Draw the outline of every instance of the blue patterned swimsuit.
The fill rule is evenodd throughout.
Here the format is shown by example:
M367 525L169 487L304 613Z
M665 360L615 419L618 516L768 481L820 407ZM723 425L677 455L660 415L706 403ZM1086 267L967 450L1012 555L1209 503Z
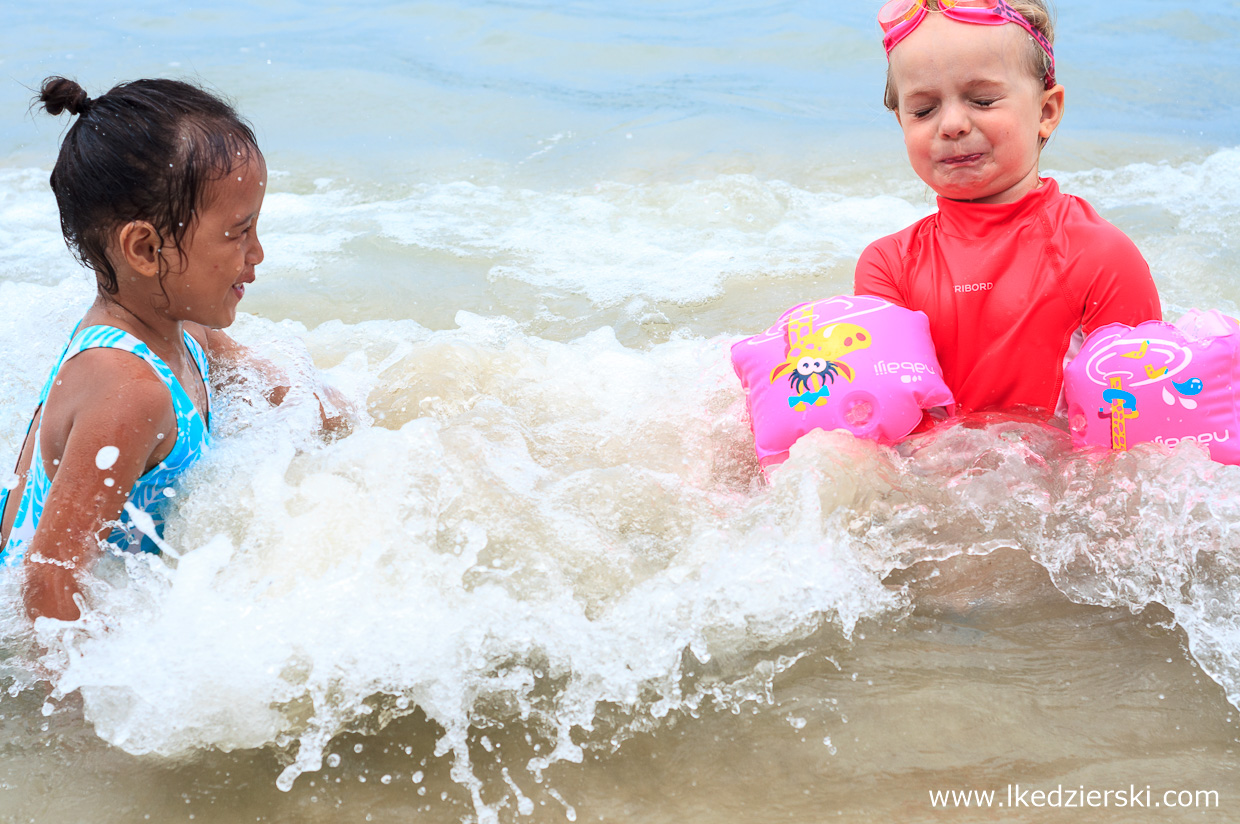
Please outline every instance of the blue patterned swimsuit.
M148 516L154 525L156 534L162 539L163 525L162 507L172 495L175 482L203 453L210 441L208 426L169 367L135 336L114 327L98 325L84 328L76 332L48 379L39 399L39 409L43 408L57 375L65 362L81 352L95 348L110 348L129 352L146 361L169 389L175 410L177 430L175 444L167 457L135 482L119 522L108 537L108 542L120 549L159 552L158 543L141 529ZM23 557L26 545L34 536L51 484L40 456L41 425L34 442L33 455L26 485L6 544L0 552L0 565L15 565ZM195 361L209 397L208 368L204 351L192 336L183 331L184 342ZM8 497L8 491L0 491L0 515L4 512ZM131 514L131 508L139 511L136 518Z

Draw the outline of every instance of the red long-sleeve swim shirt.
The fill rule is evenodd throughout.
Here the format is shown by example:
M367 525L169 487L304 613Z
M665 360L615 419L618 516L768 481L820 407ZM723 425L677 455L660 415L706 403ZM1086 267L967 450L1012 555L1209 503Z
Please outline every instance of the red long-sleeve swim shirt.
M1132 241L1080 198L1061 193L1055 180L1043 177L1038 188L1011 204L977 204L938 198L939 211L897 233L874 242L860 255L855 274L855 294L872 295L929 315L931 333L946 382L956 399L959 412L1032 407L1053 414L1060 398L1065 360L1071 347L1096 328L1114 321L1132 325L1161 317L1160 300L1148 265Z

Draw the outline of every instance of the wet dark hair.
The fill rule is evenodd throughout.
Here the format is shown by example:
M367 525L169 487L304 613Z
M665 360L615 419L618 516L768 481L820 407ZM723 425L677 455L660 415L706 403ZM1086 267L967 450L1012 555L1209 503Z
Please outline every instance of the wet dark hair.
M119 84L99 98L91 99L77 82L57 76L46 78L35 102L53 116L66 111L78 117L65 134L50 182L58 204L63 236L79 262L95 271L101 294L114 295L118 291L117 274L106 253L111 239L119 228L134 220L148 221L158 233L160 246L172 245L183 254L182 243L207 195L207 184L226 176L239 162L261 156L253 131L227 102L197 86L177 80L143 79Z

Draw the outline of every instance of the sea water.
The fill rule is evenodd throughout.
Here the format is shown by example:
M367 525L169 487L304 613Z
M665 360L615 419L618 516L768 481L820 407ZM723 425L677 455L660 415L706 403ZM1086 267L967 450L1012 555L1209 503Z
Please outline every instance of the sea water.
M1196 446L1142 446L1109 458L1073 453L1064 428L1010 417L981 418L890 449L835 433L814 433L768 481L758 468L728 344L767 327L789 304L850 291L854 261L866 244L931 212L934 200L907 167L897 126L880 104L885 66L872 3L509 2L171 4L4 4L0 45L0 459L8 472L48 369L93 295L93 283L65 249L47 179L67 119L28 112L31 92L47 74L74 76L94 95L123 80L156 75L194 79L228 95L255 125L271 174L259 232L267 254L230 333L295 376L289 401L269 409L253 381L240 380L215 399L215 447L181 487L167 525L168 555L103 559L82 622L32 628L21 616L17 575L0 572L0 821L43 822L618 821L622 822L1240 820L1240 468L1212 464ZM1120 5L1061 0L1057 51L1068 111L1041 167L1130 235L1149 260L1169 318L1195 306L1240 312L1240 5L1230 0L1134 0ZM320 439L313 389L333 386L356 423L347 438ZM946 808L932 793L994 790L993 807ZM1028 792L1059 789L1056 809L1036 809ZM1089 790L1112 791L1105 808L1084 805Z

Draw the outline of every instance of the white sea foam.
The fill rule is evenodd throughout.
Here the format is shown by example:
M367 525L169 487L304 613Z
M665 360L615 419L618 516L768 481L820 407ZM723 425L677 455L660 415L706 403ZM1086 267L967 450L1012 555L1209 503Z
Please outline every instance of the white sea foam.
M1240 245L1240 147L1220 150L1197 162L1169 163L1137 163L1114 169L1101 169L1056 175L1065 191L1082 196L1133 237L1149 262L1165 306L1173 316L1193 307L1217 308L1232 314L1240 313L1240 293L1235 275L1235 251Z
M597 304L615 304L637 296L675 302L697 302L718 296L729 277L812 274L834 263L857 256L868 240L896 229L919 216L918 209L889 196L853 197L805 190L780 181L761 181L749 175L724 175L710 181L637 185L606 182L589 191L546 192L461 182L418 186L405 197L375 202L352 190L328 189L310 194L271 196L266 207L267 250L277 272L291 264L304 269L307 258L337 252L349 240L360 235L384 239L406 246L485 261L493 279L508 279L584 295Z
M629 183L602 181L588 190L548 191L462 181L411 185L392 198L322 179L310 191L270 193L263 209L262 236L268 257L259 274L278 282L329 269L346 254L366 260L377 244L417 252L445 253L484 267L493 281L509 280L584 296L597 305L612 306L637 298L688 304L726 296L729 286L774 277L819 275L850 263L871 240L909 225L929 209L914 187L901 197L865 192L859 184L847 192L831 192L743 174L727 174L700 181ZM1234 312L1235 286L1220 282L1228 251L1240 244L1235 216L1240 206L1240 149L1223 149L1195 163L1145 164L1056 175L1065 190L1084 196L1135 238L1175 307L1188 308L1194 291ZM0 279L51 284L79 272L65 251L44 171L0 169ZM375 266L391 266L391 255L375 258ZM365 277L351 288L366 289Z
M1057 174L1059 180L1100 208L1109 209L1137 205L1149 205L1164 208L1176 216L1185 228L1194 231L1234 231L1234 215L1240 208L1240 188L1236 182L1240 177L1240 147L1218 150L1199 162L1169 163L1137 163L1114 169L1094 169L1089 171Z
M899 602L861 561L832 511L787 521L788 506L824 506L817 485L795 480L772 501L748 496L755 465L737 404L738 390L720 342L685 338L645 351L625 349L605 329L564 345L527 337L509 323L462 315L459 331L428 333L399 324L331 325L306 335L320 353L343 343L354 357L332 371L354 371L354 385L373 384L369 407L381 423L329 444L306 434L315 413L307 401L260 413L232 395L217 407L222 438L178 502L166 539L185 554L174 570L148 557L130 558L127 573L95 586L108 632L79 631L67 642L45 627L58 695L78 690L100 736L130 752L174 755L208 747L227 749L289 743L296 756L280 780L286 786L306 770L317 770L330 737L370 716L377 696L420 708L445 731L440 750L452 753L483 817L491 815L471 770L467 739L480 702L502 699L552 747L530 770L582 757L570 732L593 729L600 704L623 708L637 722L695 708L706 696L750 698L747 666L691 690L683 685L686 649L697 661L733 660L811 633L828 621L846 635L860 618L885 613ZM287 340L287 330L248 319L249 332ZM841 439L854 460L877 448ZM837 476L835 498L847 498L849 487Z
M90 303L95 289L82 278L65 278L55 285L40 285L35 277L35 283L0 281L0 352L5 353L5 360L0 371L0 460L7 463L18 451L49 371L68 341L74 325ZM62 244L59 254L67 257ZM3 466L6 472L13 467Z
M54 283L80 270L67 252L60 230L57 206L49 188L47 171L36 169L0 169L0 280L34 283Z

